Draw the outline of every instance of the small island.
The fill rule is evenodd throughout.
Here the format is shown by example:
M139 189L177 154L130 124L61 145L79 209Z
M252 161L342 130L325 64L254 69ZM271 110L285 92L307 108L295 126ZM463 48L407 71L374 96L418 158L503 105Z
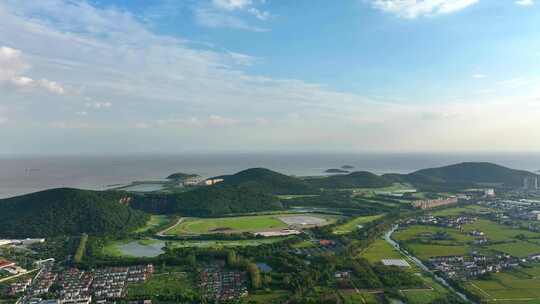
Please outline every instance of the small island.
M195 174L191 174L179 172L178 173L174 173L168 176L167 175L167 179L171 180L183 180L191 178L199 177L199 175Z
M344 174L349 173L349 171L341 169L336 168L333 168L325 170L325 173L336 174Z

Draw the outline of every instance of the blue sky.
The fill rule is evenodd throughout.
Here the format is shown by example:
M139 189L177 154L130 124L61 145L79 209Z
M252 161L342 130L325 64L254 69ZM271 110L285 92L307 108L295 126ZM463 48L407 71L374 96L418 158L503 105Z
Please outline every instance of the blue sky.
M535 0L357 0L337 1L315 0L282 1L278 0L106 0L79 1L57 0L29 1L5 0L0 5L0 133L5 140L0 153L36 153L59 154L86 153L122 153L127 146L131 152L146 153L197 151L283 151L539 151L537 118L540 112L540 9Z

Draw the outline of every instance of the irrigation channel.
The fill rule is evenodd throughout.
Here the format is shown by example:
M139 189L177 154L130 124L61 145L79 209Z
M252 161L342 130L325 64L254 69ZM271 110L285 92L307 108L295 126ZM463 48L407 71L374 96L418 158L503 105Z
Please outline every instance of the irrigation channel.
M401 248L400 245L391 238L392 234L398 229L398 225L396 223L384 236L385 241L387 242L402 254L410 259L420 268L424 271L430 273L433 277L436 280L460 297L460 298L469 303L476 303L471 300L464 294L456 290L442 277L438 275L432 271L425 265L419 259L412 255L404 249Z

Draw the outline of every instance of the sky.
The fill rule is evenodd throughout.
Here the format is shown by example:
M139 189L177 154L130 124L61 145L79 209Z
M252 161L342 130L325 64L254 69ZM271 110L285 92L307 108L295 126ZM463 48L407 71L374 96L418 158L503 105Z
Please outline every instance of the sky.
M291 151L308 152L540 152L540 1L536 0L102 0L1 0L0 8L0 154L88 154Z

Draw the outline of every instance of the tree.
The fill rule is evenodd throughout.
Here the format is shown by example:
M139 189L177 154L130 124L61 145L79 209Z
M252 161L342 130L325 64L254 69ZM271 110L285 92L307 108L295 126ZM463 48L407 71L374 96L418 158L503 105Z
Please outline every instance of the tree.
M248 271L250 275L252 288L254 289L258 289L261 287L262 283L260 272L258 266L254 263L249 263L247 267Z

